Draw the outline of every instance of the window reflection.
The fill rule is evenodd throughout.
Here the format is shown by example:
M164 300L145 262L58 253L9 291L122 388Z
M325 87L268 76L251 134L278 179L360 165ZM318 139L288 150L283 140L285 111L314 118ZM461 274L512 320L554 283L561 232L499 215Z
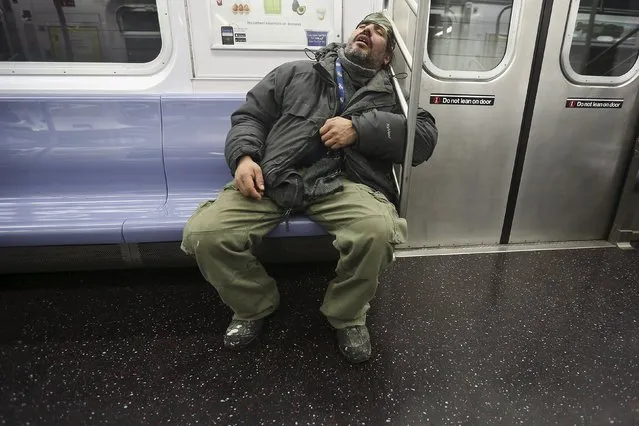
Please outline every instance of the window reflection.
M635 66L639 52L639 3L635 0L581 0L569 55L570 66L577 74L588 76L597 76L618 77L627 73Z
M489 71L497 67L504 58L508 41L513 1L509 0L477 1L473 2L460 0L433 0L431 4L431 10L429 22L429 33L426 52L432 63L439 68L444 70L467 71Z
M157 11L156 0L32 0L28 1L0 1L0 61L25 62L100 62L123 63L144 63L152 61L159 55L162 45Z

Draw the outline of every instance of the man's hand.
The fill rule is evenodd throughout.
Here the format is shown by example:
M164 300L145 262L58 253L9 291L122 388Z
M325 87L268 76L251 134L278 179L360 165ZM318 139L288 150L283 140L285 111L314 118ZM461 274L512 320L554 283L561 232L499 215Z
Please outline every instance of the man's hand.
M321 139L327 148L335 150L343 148L354 143L357 138L357 133L350 120L340 117L334 117L327 120L320 130Z
M235 183L238 189L244 197L260 200L264 193L264 182L261 168L258 164L254 162L250 156L244 156L239 161L235 173Z

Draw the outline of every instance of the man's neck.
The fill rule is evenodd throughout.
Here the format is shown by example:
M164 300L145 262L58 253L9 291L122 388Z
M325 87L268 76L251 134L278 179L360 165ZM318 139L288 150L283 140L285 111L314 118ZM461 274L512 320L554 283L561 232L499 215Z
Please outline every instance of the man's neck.
M378 70L367 68L357 64L347 57L343 48L340 48L337 53L341 63L354 85L358 88L363 86L373 77L377 74Z

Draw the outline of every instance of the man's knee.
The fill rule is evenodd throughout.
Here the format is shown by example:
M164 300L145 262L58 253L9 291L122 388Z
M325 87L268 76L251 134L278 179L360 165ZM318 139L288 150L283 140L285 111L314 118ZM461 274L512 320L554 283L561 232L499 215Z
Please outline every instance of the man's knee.
M202 255L211 256L223 256L231 252L242 251L246 245L246 234L243 232L232 231L215 228L207 228L203 229L199 228L190 229L186 228L184 233L182 245L185 252L198 256Z
M203 250L209 251L219 246L227 243L227 240L233 236L233 232L227 232L215 213L213 204L203 206L199 207L187 222L183 231L182 250L189 254L195 254L196 251Z
M364 241L369 241L373 244L380 246L384 246L388 244L395 246L406 242L407 236L407 225L405 219L399 217L393 212L374 215L358 220L353 223L353 232L358 235L364 238Z
M385 245L391 243L392 226L391 225L386 217L379 215L381 216L372 216L352 222L349 227L348 234L356 245L375 246Z
M364 234L369 236L376 241L385 242L389 242L392 229L390 221L384 216L373 216L373 217L360 221L364 229L363 232Z

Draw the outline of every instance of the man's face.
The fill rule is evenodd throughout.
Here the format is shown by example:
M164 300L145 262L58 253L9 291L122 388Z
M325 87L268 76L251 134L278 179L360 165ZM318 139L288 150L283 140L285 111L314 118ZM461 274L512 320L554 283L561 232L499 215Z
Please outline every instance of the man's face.
M372 69L379 69L390 62L390 56L386 53L387 43L387 36L385 28L374 23L362 23L353 31L345 49L346 57L357 64L364 67Z

